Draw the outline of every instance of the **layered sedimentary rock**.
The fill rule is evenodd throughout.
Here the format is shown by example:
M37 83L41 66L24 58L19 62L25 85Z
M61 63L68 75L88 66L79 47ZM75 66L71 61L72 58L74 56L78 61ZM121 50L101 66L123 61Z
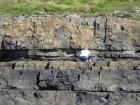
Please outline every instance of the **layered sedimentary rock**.
M140 30L139 32L140 23L139 21L117 18L108 17L86 18L82 18L71 15L69 16L53 16L49 15L45 16L40 16L20 17L7 19L3 18L0 21L1 25L0 26L0 40L1 50L11 50L16 52L8 52L12 55L8 56L12 56L16 53L17 57L17 59L23 58L27 58L29 57L34 58L34 54L35 55L41 59L41 57L45 58L49 56L58 56L62 55L64 56L73 54L73 55L78 52L82 48L86 48L93 49L97 50L96 54L100 56L102 54L104 55L103 56L126 57L139 57L140 44L139 39L140 41ZM0 51L1 57L6 55L7 53L6 51L2 51L1 53ZM104 51L118 51L116 52L100 52L101 50ZM55 50L46 50L48 49L57 49ZM91 55L95 55L94 53ZM50 53L47 52L49 51ZM13 58L8 58L11 59Z
M88 17L82 18L76 15L67 15L69 16L41 14L43 15L27 16L23 16L11 18L5 17L0 17L0 90L0 105L130 105L139 105L140 91L140 85L139 81L140 69L140 22L132 20L101 16L103 17ZM81 62L79 59L80 50L87 47L91 52L92 60L90 63L86 62Z
M77 92L55 91L19 91L9 91L7 92L6 90L2 92L2 95L0 95L1 101L0 101L2 105L130 105L139 105L139 101L140 95L139 93L98 93L86 92L88 93L82 92ZM7 98L4 98L5 97ZM2 100L3 99L5 100Z
M73 71L69 70L64 71L58 70L36 70L38 71L32 70L19 70L11 71L5 70L7 71L2 71L0 72L0 76L1 80L0 81L1 85L0 98L1 105L35 105L41 104L42 105L76 105L88 105L86 104L95 105L101 104L106 105L129 105L127 104L135 105L139 105L139 100L140 96L139 92L140 90L139 75L140 71L123 71L125 70L117 71L100 71L82 70L84 71L78 70Z
M130 50L132 51L138 49L140 44L139 41L140 40L139 31L140 22L138 21L131 20L118 18L107 17L87 18L74 17L70 16L65 17L55 16L33 16L29 17L19 17L12 19L7 20L1 19L1 24L0 28L1 36L1 49L9 49L13 50L18 49L43 49L64 48L82 48L87 47L93 49L93 48L107 50Z

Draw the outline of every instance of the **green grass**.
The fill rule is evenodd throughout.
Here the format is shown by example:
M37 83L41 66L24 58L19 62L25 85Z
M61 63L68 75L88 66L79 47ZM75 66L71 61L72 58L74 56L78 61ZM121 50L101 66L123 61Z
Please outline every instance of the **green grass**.
M112 12L116 10L122 10L129 9L133 8L137 6L140 7L140 0L134 0L131 2L128 1L130 0L0 0L0 14L6 14L19 15L34 14L39 12L40 11L44 11L50 13L71 13L75 12L80 14L83 15L98 15Z

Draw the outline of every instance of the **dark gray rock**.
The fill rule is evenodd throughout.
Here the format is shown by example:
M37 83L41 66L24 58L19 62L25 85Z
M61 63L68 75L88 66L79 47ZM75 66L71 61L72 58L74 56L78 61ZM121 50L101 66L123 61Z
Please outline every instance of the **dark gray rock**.
M39 72L35 71L32 71L28 70L30 71L26 70L28 71L24 70L23 71L21 70L22 71L15 70L11 71L13 70L9 71L5 71L4 73L5 81L7 81L7 86L6 84L7 88L12 89L34 89L34 88L37 84L37 77Z
M1 89L15 89L13 90L22 89L31 89L37 90L35 89L46 90L50 90L73 91L94 91L117 92L136 92L140 91L140 81L139 83L140 78L139 77L140 71L136 69L134 70L127 70L125 71L120 68L119 69L121 70L115 71L109 71L111 70L105 71L97 71L99 70L93 71L88 70L80 71L82 70L73 71L69 70L65 71L51 70L43 71L23 70L14 70L1 72L0 79L1 80L0 83Z
M17 50L21 49L20 42L18 41L14 41L12 37L6 33L5 33L2 38L1 45L1 50Z
M55 33L55 37L62 41L62 43L64 47L65 48L69 48L70 46L70 39L71 33L66 29L64 28L66 27L62 27L58 29L56 29L54 33ZM51 44L50 43L50 45L51 45ZM50 46L50 48L51 48L51 47Z
M57 105L94 105L129 105L127 104L134 105L139 105L140 94L138 93L118 93L100 92L75 92L57 91L21 91L11 91L11 90L7 92L6 90L4 91L0 91L0 105L36 105Z
M33 70L22 71L22 73L19 69L19 71L4 71L4 73L1 72L0 78L5 77L6 82L4 83L7 83L5 88L1 88L0 95L0 105L36 105L41 104L39 105L44 105L49 104L56 105L56 103L59 105L85 105L89 104L94 105L127 105L131 103L133 105L139 105L140 101L139 103L140 96L138 92L140 91L139 85L140 83L140 77L139 79L140 72L138 71L121 71L123 70L117 71L91 71L87 70L83 71L79 70L75 71L68 71L70 70L64 71L53 70L41 71L31 71ZM38 86L40 90L35 90L34 85Z

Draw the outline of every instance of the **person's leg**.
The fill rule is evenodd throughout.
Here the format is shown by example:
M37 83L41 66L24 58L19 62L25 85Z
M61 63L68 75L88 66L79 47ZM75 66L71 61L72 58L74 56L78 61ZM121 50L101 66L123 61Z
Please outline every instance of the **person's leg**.
M88 59L88 61L92 62L91 61L91 56L89 56Z
M85 57L85 61L88 62L89 61L89 57Z
M91 56L87 57L86 58L86 70L90 69L88 68L91 67Z
M87 59L86 57L82 56L80 58L81 61L85 62Z
M80 61L82 61L82 56L79 57Z
M80 59L83 63L83 56L80 56Z
M89 64L88 65L89 61L89 58L87 57L85 57L85 62L86 60L85 65L85 69L88 70Z

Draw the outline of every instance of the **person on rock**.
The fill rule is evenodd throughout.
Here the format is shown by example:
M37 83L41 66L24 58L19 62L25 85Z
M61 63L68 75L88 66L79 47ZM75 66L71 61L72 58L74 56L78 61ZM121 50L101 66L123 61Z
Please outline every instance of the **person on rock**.
M90 50L89 52L88 48L85 48L85 49L81 51L80 56L80 60L82 61L86 61L86 62L90 61L91 62Z

